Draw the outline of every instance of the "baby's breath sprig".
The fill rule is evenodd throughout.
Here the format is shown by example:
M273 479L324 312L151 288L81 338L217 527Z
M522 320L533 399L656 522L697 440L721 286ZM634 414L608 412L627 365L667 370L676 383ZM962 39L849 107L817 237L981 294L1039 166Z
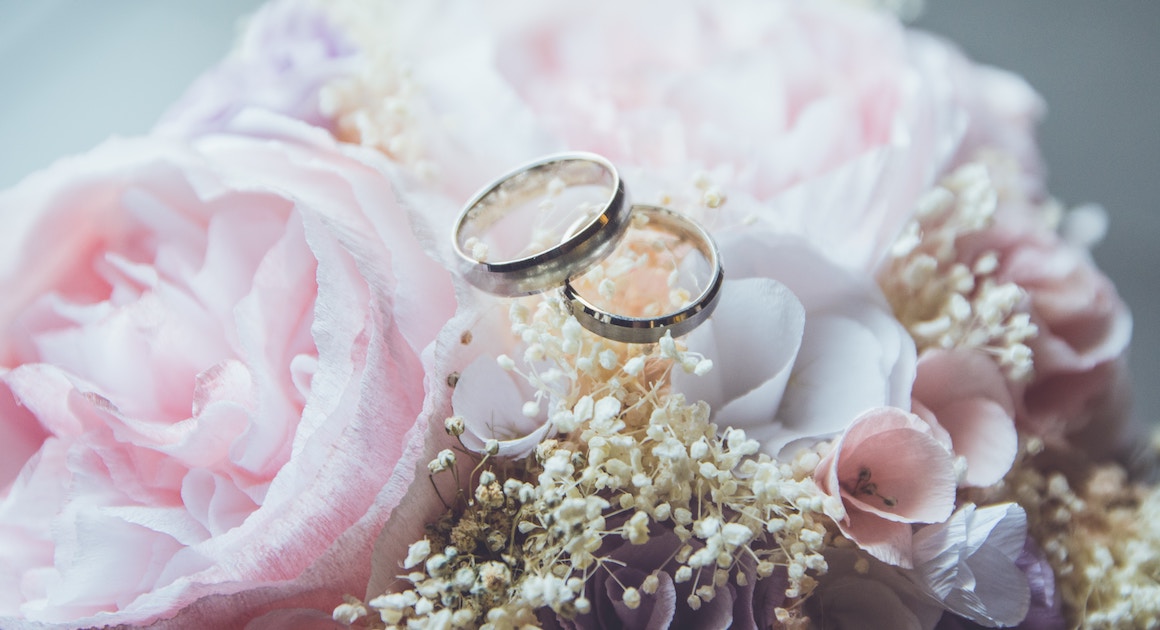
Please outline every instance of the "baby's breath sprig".
M920 352L927 348L975 348L992 356L1010 379L1022 382L1032 376L1032 351L1026 343L1039 332L1023 305L1025 293L1017 284L997 281L994 276L1000 262L996 251L982 251L971 261L963 261L957 243L959 238L988 228L993 222L999 194L984 163L973 163L962 167L945 178L919 201L914 218L895 242L879 279L882 288L900 322L908 329Z
M823 512L825 498L813 482L810 462L780 462L760 453L760 444L741 430L716 426L704 402L691 402L670 387L668 377L675 368L702 375L712 369L712 363L668 335L655 344L624 344L584 331L557 293L514 301L508 311L513 333L523 342L522 362L505 355L496 358L499 366L525 380L533 391L522 412L533 417L545 413L556 432L526 457L515 461L495 456L499 444L490 440L465 483L471 490L461 492L424 539L411 545L396 590L367 602L368 620L375 610L386 628L480 628L498 630L536 623L536 611L546 609L565 619L591 612L597 592L589 587L597 576L613 579L624 562L617 557L617 548L663 542L662 561L640 584L622 584L622 603L632 609L658 590L660 572L667 573L686 595L679 604L696 610L730 584L742 586L784 571L790 609L809 595L826 566L821 552L831 539ZM454 451L444 451L430 464L431 474L457 474ZM463 434L463 419L451 416L444 425L450 435ZM782 609L778 618L800 617L799 611ZM347 601L342 612L352 615L358 602Z

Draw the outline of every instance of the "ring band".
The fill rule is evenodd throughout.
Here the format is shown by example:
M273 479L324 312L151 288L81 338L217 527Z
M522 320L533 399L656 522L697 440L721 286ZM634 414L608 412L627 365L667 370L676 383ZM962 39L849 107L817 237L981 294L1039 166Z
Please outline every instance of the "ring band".
M675 312L657 317L646 318L622 316L604 311L596 307L577 292L570 279L565 281L564 296L576 318L583 327L606 338L627 343L656 343L668 332L677 337L692 331L711 315L719 299L724 276L716 244L706 230L696 222L667 208L647 205L636 205L632 207L633 213L640 213L648 217L648 227L659 227L682 241L691 243L705 258L712 270L712 276L703 291L687 306Z
M463 277L476 287L499 296L514 297L533 294L562 285L568 277L585 272L613 251L626 231L631 210L623 183L613 163L598 155L580 151L546 156L518 167L485 187L466 204L454 228L452 239L457 254L459 270ZM611 189L599 212L587 220L583 217L565 233L561 241L541 251L509 260L488 261L472 245L473 233L481 233L511 212L517 206L538 194L549 192L558 181L567 186L605 184Z

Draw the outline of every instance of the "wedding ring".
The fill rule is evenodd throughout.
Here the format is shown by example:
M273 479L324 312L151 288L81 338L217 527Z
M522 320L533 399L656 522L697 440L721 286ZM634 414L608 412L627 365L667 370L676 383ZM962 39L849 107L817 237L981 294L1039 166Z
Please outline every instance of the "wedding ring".
M698 326L711 315L719 299L723 280L723 271L715 242L704 228L694 221L669 209L657 206L637 205L632 207L633 217L631 230L636 229L638 218L643 220L641 227L664 233L677 243L691 246L701 254L712 273L698 295L676 311L654 317L634 317L610 312L600 309L579 293L573 283L575 276L566 280L563 292L573 314L583 327L606 338L627 343L656 343L669 332L674 338L686 334Z
M516 168L482 189L465 205L452 234L459 271L466 280L482 290L505 297L524 296L560 286L569 277L584 272L611 253L625 233L631 209L623 183L611 162L596 154L573 152L547 156ZM589 200L580 204L570 192L588 193Z

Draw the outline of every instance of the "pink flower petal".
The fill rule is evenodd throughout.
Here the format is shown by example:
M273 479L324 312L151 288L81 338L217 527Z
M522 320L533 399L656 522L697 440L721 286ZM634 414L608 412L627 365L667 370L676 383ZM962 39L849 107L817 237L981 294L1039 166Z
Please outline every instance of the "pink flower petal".
M958 401L941 408L938 415L938 422L950 433L955 453L967 459L967 469L964 483L971 486L984 487L999 482L1011 468L1018 450L1018 437L1012 416L995 401L975 398Z
M924 353L918 363L914 391L915 405L927 411L933 422L950 436L954 452L966 459L967 467L964 483L971 486L987 486L1000 480L1011 467L1018 449L1018 439L1014 422L1015 406L1008 384L994 361L980 352L932 350Z
M910 522L940 522L952 513L955 500L955 476L953 459L950 453L932 434L929 425L917 416L895 408L885 407L871 410L856 418L832 450L819 464L814 476L824 493L841 498L846 509L846 517L837 520L840 530L864 549L885 562L906 567L911 565Z
M981 398L993 401L1010 415L1014 415L1015 407L1006 380L992 359L978 351L949 351L936 349L925 351L919 359L913 390L913 396L934 412L944 405L960 399L971 398Z

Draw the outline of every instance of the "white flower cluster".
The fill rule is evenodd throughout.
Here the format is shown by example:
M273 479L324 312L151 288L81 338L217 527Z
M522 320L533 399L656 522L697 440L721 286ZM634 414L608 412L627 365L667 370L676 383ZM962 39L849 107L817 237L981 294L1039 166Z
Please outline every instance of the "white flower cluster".
M547 607L565 619L590 612L592 605L586 586L598 572L612 572L624 563L614 556L618 546L655 544L661 534L677 542L659 551L664 562L638 586L625 587L621 601L631 609L658 590L660 572L666 572L675 584L689 583L692 592L681 603L696 610L731 582L742 586L785 568L790 606L811 591L827 564L820 553L830 538L823 513L825 499L811 478L818 455L802 456L810 461L783 463L759 453L759 444L739 430L717 430L704 403L689 403L667 385L672 368L704 373L712 366L669 336L650 346L615 343L583 330L555 294L512 303L510 314L514 333L525 343L522 366L508 356L497 357L499 365L529 381L536 393L525 405L525 414L537 415L544 403L559 437L542 441L529 458L513 462L483 453L472 493L448 512L428 537L413 544L404 565L407 590L382 595L366 603L388 628L514 628L535 622L534 610ZM446 450L430 463L432 473L455 469L455 453ZM452 417L445 425L450 435L462 433L462 420ZM788 620L797 613L782 609L777 615ZM354 604L348 601L341 612L349 616Z
M1039 332L1026 311L1024 290L1014 283L996 281L993 275L1000 263L995 251L985 251L965 262L955 242L960 238L991 226L999 195L988 173L988 167L978 162L960 167L920 200L915 216L895 243L890 253L891 258L880 276L880 284L899 320L910 332L920 352L927 348L972 348L981 350L994 357L1009 378L1016 381L1026 380L1033 374L1032 352L1026 343Z

